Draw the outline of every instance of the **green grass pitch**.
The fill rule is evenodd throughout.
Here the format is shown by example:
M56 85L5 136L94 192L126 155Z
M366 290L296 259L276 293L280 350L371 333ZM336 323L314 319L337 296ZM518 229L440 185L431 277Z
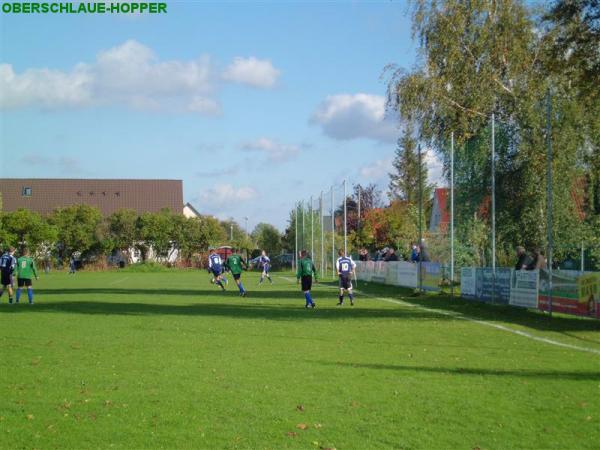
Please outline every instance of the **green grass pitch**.
M274 274L275 284L258 286L257 273L243 275L250 297L241 300L231 280L226 294L210 284L204 271L177 271L157 273L114 272L42 275L36 286L36 305L8 305L6 293L0 300L0 448L116 448L379 449L409 449L600 448L600 323L564 316L551 319L536 312L477 304L438 295L415 298L405 289L361 284L356 306L337 308L334 284L321 283L314 290L316 310L304 310L304 299L291 274ZM584 351L531 339L531 335L589 350ZM489 324L527 332L527 337L494 327ZM450 315L458 312L474 321Z

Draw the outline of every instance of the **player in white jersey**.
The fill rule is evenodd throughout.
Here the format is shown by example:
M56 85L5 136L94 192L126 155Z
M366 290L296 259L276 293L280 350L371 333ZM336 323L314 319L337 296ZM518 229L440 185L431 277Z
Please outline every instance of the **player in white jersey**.
M356 265L352 258L345 255L343 250L339 249L338 253L339 257L336 263L336 267L339 278L339 286L340 290L338 306L342 306L344 301L344 293L347 291L352 306L354 306L354 302L352 280L352 276L355 272Z
M5 289L8 290L9 299L9 303L12 304L13 302L13 274L17 264L16 258L14 257L15 249L14 247L9 247L5 253L0 257L0 298L3 294Z
M223 282L227 283L227 279L223 276L223 265L221 257L218 255L214 249L210 249L209 253L209 266L208 270L213 276L211 282L216 284L221 287L222 290L226 290Z
M269 273L270 269L270 258L266 255L266 251L264 250L263 250L259 259L259 264L261 264L263 270L261 276L259 283L260 284L264 283L263 282L265 277L268 279L271 284L273 283Z

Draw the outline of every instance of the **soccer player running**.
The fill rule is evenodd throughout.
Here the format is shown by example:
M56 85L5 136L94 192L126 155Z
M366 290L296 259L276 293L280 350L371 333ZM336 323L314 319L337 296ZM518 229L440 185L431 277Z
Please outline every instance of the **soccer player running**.
M225 287L223 283L226 279L223 275L223 266L221 257L218 255L214 249L210 249L209 262L209 273L212 273L213 277L213 282L219 286L220 286L223 291L225 291Z
M315 309L316 305L311 296L310 292L312 287L313 275L315 283L318 283L318 278L316 268L306 249L300 252L300 259L297 265L297 283L301 282L302 290L304 293L306 301L305 308L311 307Z
M270 258L266 255L266 251L264 250L263 250L259 259L259 263L262 265L262 269L263 269L259 283L259 285L263 283L265 276L269 281L271 285L273 283L269 273L270 267Z
M242 283L241 279L241 275L243 270L248 268L247 264L243 258L238 254L238 250L234 248L234 252L228 257L226 261L226 265L231 272L240 292L240 296L245 297L248 295Z
M352 280L352 276L355 272L356 265L352 258L345 255L344 251L340 249L338 252L339 257L336 263L336 267L339 278L339 286L340 290L338 306L342 306L344 301L344 294L347 290L351 305L354 306L354 302Z
M0 297L3 295L5 290L8 290L9 300L9 304L13 304L13 276L14 270L17 264L16 258L14 257L15 249L14 247L9 247L5 253L0 257Z
M38 279L37 273L34 260L30 257L27 249L23 249L22 256L17 259L17 270L18 286L16 294L16 303L19 303L22 287L27 287L28 299L31 306L34 302L33 299L32 276L35 276L36 280Z

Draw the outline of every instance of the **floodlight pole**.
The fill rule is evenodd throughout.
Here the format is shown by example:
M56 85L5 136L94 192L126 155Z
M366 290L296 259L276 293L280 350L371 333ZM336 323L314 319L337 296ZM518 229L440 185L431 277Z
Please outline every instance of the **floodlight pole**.
M304 221L305 223L304 205L304 201L302 200L300 204L301 204L302 216L302 237L301 244L302 250L305 250L305 244L304 240L305 236L305 226Z
M455 261L454 244L454 132L451 132L450 166L450 231L451 257L450 268L451 296L454 297L454 265Z
M552 101L549 89L546 96L546 134L547 156L547 256L549 277L548 288L548 307L549 315L552 316L552 305L553 273L552 267L553 263L553 219L552 164L552 138L551 140Z
M343 181L344 203L343 208L344 216L344 254L346 257L347 253L347 184L346 180Z
M335 278L335 212L334 201L335 203L334 188L332 184L331 191L331 218L332 240L332 277Z
M581 254L580 259L581 257L580 264L580 269L582 273L585 271L585 250L584 243L582 240L581 245Z
M298 203L296 203L295 212L295 251L293 260L294 262L294 270L298 269L297 268L298 248L298 211L299 213Z
M419 240L418 244L419 248L418 269L418 287L419 295L422 291L422 254L423 250L422 225L422 211L423 207L422 202L422 159L421 144L418 144L418 179L419 187L418 191L419 203L419 209L418 207L419 215L418 223L419 233Z
M362 189L360 183L358 186L358 210L357 225L360 226L361 220L361 191Z
M495 113L492 111L491 122L491 198L492 234L492 303L495 303L496 272L496 226L495 207L496 209L495 200Z
M323 274L325 269L324 263L325 259L324 252L324 235L323 224L324 226L323 219L323 191L321 191L320 196L320 223L321 245L320 262L321 270L321 274Z
M313 202L313 198L311 195L310 200L310 208L311 228L311 259L312 257L314 262L314 217Z

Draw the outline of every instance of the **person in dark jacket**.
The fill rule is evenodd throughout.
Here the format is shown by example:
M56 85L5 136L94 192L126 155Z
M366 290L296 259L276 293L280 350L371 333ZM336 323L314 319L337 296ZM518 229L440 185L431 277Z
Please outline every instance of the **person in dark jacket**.
M410 260L414 263L418 262L419 258L419 247L415 244L413 244L412 247Z
M367 249L362 248L359 252L359 261L368 261L369 259L369 254L367 250Z
M397 261L399 260L397 255L395 252L394 248L389 248L389 249L384 259L386 262Z
M419 247L419 256L418 260L421 262L430 262L430 258L424 242L422 241Z
M516 249L517 261L515 265L515 270L526 270L528 267L532 262L524 247L520 246L519 245Z

